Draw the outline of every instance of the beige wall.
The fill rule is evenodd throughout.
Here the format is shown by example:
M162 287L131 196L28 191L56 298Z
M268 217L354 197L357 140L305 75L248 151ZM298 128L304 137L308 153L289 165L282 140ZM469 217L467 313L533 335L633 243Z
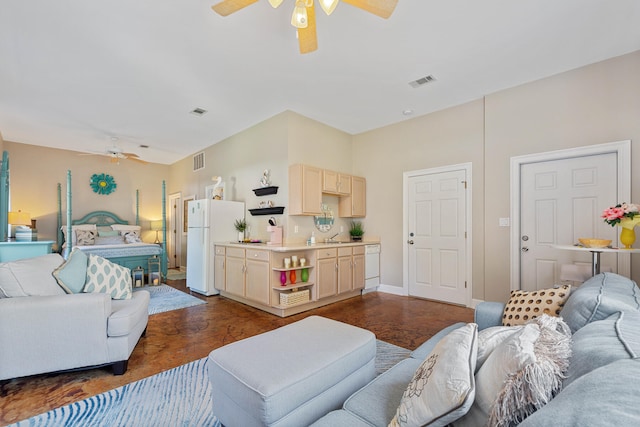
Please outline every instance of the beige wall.
M381 259L382 283L402 287L402 250L406 236L402 236L402 172L467 162L473 162L473 298L502 301L508 297L510 283L509 242L509 227L498 227L498 218L510 216L510 160L512 156L632 139L632 165L640 165L640 151L636 149L640 136L640 51L489 95L484 99L355 136L353 140L354 173L366 176L368 185L368 213L365 225L369 231L380 234L383 244L383 255ZM633 185L640 177L640 169L632 167L632 201L640 201L640 187ZM634 256L632 260L632 279L640 280L640 260Z
M66 178L67 170L71 170L72 178L72 200L73 218L77 219L89 212L97 210L105 210L113 212L131 223L135 223L136 189L140 190L139 207L140 223L143 229L143 240L153 242L156 233L149 230L149 220L161 219L162 181L168 176L169 166L154 164L140 165L124 160L119 164L110 163L109 158L102 156L82 156L77 152L65 150L45 148L31 145L5 141L4 146L9 153L11 193L10 200L11 209L29 212L37 221L38 239L56 240L57 208L57 183L62 183L62 208L66 211ZM114 177L118 188L111 195L99 195L93 192L89 185L90 177L95 173L106 173Z

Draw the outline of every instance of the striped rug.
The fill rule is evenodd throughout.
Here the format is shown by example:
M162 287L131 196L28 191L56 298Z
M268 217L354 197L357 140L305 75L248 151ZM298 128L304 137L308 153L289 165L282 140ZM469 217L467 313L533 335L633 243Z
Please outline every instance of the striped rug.
M220 427L220 423L212 412L211 397L211 387L208 377L205 358L198 360L115 389L16 423L12 427L49 427L53 426L78 427L123 427L148 426L161 427L188 426L199 427L203 426ZM377 340L376 373L380 374L408 356L410 351L394 345Z

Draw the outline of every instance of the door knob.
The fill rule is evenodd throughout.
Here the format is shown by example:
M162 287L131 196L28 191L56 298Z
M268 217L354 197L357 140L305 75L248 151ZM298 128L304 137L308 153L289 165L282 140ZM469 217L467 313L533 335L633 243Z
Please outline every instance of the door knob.
M527 247L522 247L521 251L524 252L528 252L529 248Z
M414 241L412 240L408 240L407 243L411 245L415 244L414 243Z

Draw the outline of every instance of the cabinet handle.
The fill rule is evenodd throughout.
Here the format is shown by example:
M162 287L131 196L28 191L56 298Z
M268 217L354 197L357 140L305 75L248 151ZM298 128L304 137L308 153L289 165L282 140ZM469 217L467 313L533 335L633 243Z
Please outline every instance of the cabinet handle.
M335 264L335 269L338 270L339 268L338 263Z

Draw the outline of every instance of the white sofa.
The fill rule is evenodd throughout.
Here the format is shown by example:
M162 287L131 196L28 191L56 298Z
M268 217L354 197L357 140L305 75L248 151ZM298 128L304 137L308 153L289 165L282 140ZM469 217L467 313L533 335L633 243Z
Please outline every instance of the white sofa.
M43 256L4 263L0 263L0 380L45 373L99 366L112 365L114 374L119 375L126 371L128 359L137 343L146 330L148 315L149 293L143 290L135 292L130 299L112 300L109 293L82 293L68 294L59 286L52 272L65 262L59 254L49 254Z

